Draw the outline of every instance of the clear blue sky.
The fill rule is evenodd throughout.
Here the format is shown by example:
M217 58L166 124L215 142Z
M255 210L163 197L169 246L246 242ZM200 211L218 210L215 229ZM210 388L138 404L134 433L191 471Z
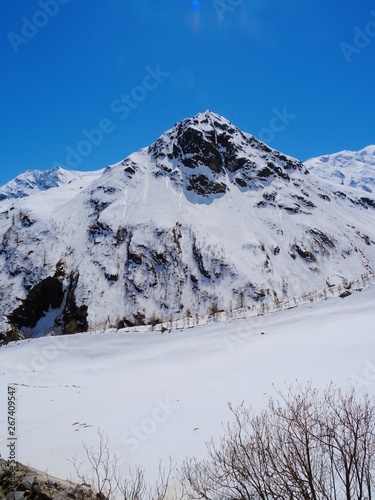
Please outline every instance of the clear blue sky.
M0 80L1 150L0 185L27 169L46 169L58 164L80 170L98 169L120 160L132 152L151 143L162 133L182 119L208 109L223 115L242 129L266 140L273 147L304 160L310 157L346 149L357 150L375 142L375 1L365 0L134 0L3 0L0 27L1 76ZM68 151L75 151L77 155L68 158ZM100 134L89 132L100 127Z

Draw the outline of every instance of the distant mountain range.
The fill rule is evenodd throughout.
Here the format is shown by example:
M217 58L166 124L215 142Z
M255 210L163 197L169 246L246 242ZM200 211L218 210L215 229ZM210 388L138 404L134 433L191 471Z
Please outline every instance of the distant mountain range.
M148 147L103 170L95 172L75 172L58 169L25 172L0 189L0 298L1 308L0 333L9 340L23 334L37 336L52 333L71 333L93 329L139 325L274 302L320 289L373 272L375 264L375 206L374 183L375 147L371 146L357 153L346 152L325 156L302 163L269 147L253 136L242 131L218 114L207 111L178 123Z
M59 167L55 167L48 170L27 170L0 188L0 201L13 198L23 198L52 188L61 187L68 185L71 190L82 189L98 178L103 172L103 170L92 172L81 172L66 170Z
M375 193L375 146L369 146L357 152L348 151L344 151L334 154L326 155L311 159L305 162L306 167L311 171L322 177L346 186L359 188L370 193Z

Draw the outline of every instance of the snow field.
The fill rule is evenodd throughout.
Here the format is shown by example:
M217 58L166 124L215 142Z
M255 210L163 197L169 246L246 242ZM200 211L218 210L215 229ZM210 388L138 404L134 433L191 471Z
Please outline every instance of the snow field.
M268 397L276 394L273 383L278 390L297 380L302 383L312 380L315 386L323 388L331 381L344 389L353 384L360 390L375 394L374 306L375 286L342 299L336 298L262 316L168 332L107 332L27 340L1 347L0 392L4 406L8 383L17 384L17 397L18 460L62 478L74 478L72 464L67 460L77 455L80 460L84 459L83 442L95 448L98 442L97 429L101 429L108 435L110 447L117 454L122 470L139 463L145 465L147 477L151 479L156 475L159 459L171 456L179 464L187 456L205 457L205 443L212 437L218 438L223 432L223 426L230 418L227 402L235 404L243 400L256 411L264 408ZM0 446L3 457L5 453L6 423L2 417Z

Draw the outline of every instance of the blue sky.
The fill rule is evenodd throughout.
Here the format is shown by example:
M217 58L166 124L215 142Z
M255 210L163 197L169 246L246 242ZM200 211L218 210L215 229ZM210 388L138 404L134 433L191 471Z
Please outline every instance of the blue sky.
M0 83L1 135L1 154L0 185L27 169L45 169L58 165L79 170L94 170L116 162L151 142L181 119L209 109L224 116L242 129L259 137L273 147L302 160L322 154L348 149L356 150L375 143L375 0L343 0L335 2L324 0L126 0L3 0L0 33L1 78Z

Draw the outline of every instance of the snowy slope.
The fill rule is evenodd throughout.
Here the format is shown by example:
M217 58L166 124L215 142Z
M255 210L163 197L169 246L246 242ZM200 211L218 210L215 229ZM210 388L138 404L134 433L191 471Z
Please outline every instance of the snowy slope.
M204 457L205 441L223 434L222 424L230 418L227 402L237 403L243 400L257 412L264 407L268 397L275 394L272 383L280 390L297 379L302 383L311 379L316 387L323 388L331 381L345 389L352 383L361 391L375 395L375 359L374 355L375 291L374 285L343 299L335 298L268 315L167 333L131 333L111 332L52 337L22 341L0 347L0 399L6 401L7 383L16 384L18 393L17 406L18 460L62 478L69 478L73 467L67 460L78 454L79 460L84 458L82 443L97 448L97 428L103 429L108 435L111 449L117 453L125 473L129 465L143 464L152 478L156 473L159 458L171 456L179 463L187 456ZM2 412L0 423L0 452L6 457L6 423Z
M0 205L0 299L3 317L0 332L10 332L16 338L18 331L35 336L53 331L67 333L172 320L261 304L271 304L373 273L375 262L375 199L357 188L341 187L310 172L300 161L282 154L238 129L224 118L210 112L205 112L176 124L153 144L105 170L103 174L78 192L69 190L69 184L37 193L19 200L4 200Z
M322 156L308 160L304 164L309 170L326 179L329 179L342 185L352 187L357 187L370 193L375 193L375 146L369 146L359 151L343 151L338 153Z

